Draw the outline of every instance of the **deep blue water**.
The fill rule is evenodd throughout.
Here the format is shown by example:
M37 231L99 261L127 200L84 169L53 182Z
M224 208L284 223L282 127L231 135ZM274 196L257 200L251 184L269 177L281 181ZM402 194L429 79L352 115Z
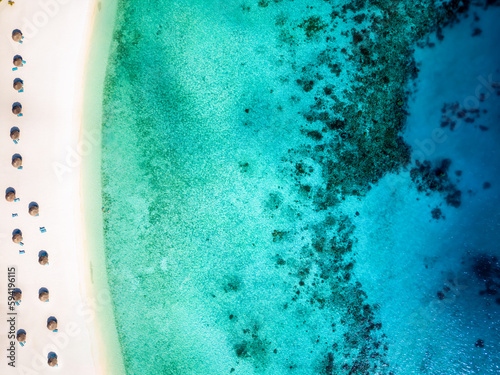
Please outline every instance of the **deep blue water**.
M499 139L500 57L492 52L498 36L498 6L467 8L457 4L403 1L396 7L390 1L265 1L137 1L120 0L105 90L103 129L103 194L105 205L106 256L115 316L128 374L498 374L499 325L498 200L500 185L497 143ZM479 76L491 82L477 90Z

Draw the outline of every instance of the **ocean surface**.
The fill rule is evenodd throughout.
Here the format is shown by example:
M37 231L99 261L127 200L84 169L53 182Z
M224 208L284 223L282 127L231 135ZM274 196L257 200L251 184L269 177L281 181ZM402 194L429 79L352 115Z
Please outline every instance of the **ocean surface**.
M102 166L106 263L120 341L127 374L498 374L500 370L500 213L500 52L500 3L489 0L471 6L469 2L361 0L351 1L301 0L212 0L144 1L120 0L104 90Z

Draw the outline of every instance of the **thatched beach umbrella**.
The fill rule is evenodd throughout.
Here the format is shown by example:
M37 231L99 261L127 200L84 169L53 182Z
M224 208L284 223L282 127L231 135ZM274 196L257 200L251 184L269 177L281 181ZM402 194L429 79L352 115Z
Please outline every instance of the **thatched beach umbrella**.
M57 321L56 319L51 319L53 320L49 320L47 324L47 328L51 331L52 331L56 330L58 326Z
M21 301L22 295L22 291L18 290L15 290L12 294L12 295L14 299L14 301Z
M18 115L22 113L22 106L19 104L14 104L12 107L12 112L14 115Z
M45 302L49 300L49 294L48 290L44 290L39 292L39 300L43 302Z
M39 215L39 207L37 203L30 205L29 209L29 213L31 216L35 216Z
M22 234L20 231L15 233L14 233L12 237L12 241L17 244L21 243L23 239Z
M20 330L17 335L17 341L21 343L26 341L26 332L22 330Z
M21 90L23 87L23 81L19 79L15 79L13 84L13 88L17 91Z
M22 40L22 32L19 30L14 30L12 33L12 39L16 42L18 42Z
M22 158L18 157L14 157L12 160L12 165L14 168L18 168L22 166Z
M58 362L56 354L55 356L51 357L49 357L48 361L48 365L52 367L54 367L58 365Z
M22 67L23 65L23 60L21 56L15 56L13 62L14 66L18 67Z
M13 140L18 140L20 137L20 130L17 128L13 128L10 132L10 138Z
M17 198L16 197L15 191L8 191L5 196L5 199L9 202L15 202L13 201Z
M39 261L38 259L39 264L43 265L47 265L49 261L48 253L44 252L45 253L41 253L43 254L39 256Z

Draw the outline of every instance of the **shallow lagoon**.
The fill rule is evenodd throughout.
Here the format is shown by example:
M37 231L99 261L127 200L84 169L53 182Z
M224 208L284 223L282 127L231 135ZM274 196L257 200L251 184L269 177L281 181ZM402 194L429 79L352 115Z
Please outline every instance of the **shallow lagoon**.
M430 351L428 343L421 344L420 336L434 332L426 321L426 306L439 298L434 294L448 282L437 252L449 238L440 234L434 248L427 248L428 234L443 231L442 222L432 218L431 211L444 200L440 194L423 195L418 205L412 201L420 196L409 175L411 154L398 135L406 119L404 100L407 78L416 72L406 46L432 23L445 18L439 10L402 3L399 13L388 2L262 1L192 1L120 3L105 91L103 137L103 191L108 270L125 362L128 373L211 374L411 373L415 367L438 374L451 355L447 348ZM443 314L451 327L440 325L443 337L458 332L454 320ZM464 209L443 208L447 224ZM408 224L416 220L420 231L408 230ZM474 350L474 325L467 343ZM432 272L414 266L425 261ZM415 277L426 280L415 288Z

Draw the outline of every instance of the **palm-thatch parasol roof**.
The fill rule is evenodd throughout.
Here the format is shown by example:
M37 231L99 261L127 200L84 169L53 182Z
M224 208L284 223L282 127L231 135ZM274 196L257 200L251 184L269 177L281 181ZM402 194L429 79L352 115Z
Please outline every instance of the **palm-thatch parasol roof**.
M12 202L16 199L16 195L14 191L8 191L5 196L5 198L8 202Z
M22 112L22 108L21 105L17 104L12 107L12 112L13 114L18 115Z
M29 214L32 216L37 216L39 213L39 206L36 204L34 204L29 207Z
M18 42L22 40L22 32L18 30L14 30L12 34L12 39L16 42Z
M16 168L18 168L22 166L22 159L20 157L16 157L14 158L13 158L12 162L12 166Z
M41 257L40 255L38 262L40 263L38 264L44 265L48 264L49 260L48 255L43 255Z
M13 242L17 244L21 242L22 242L23 238L21 232L19 232L14 234L13 233L12 240Z
M20 130L16 129L12 129L14 130L11 130L10 135L11 139L16 140L20 138Z
M21 80L15 80L13 84L13 88L17 91L21 90L23 87L23 81Z
M25 332L21 332L17 334L17 340L18 342L22 342L26 341L26 334Z
M24 64L23 63L22 57L15 57L13 61L13 63L16 67L20 67Z
M22 297L22 292L18 291L14 291L12 294L13 297L15 301L20 301Z
M52 331L53 331L58 328L57 320L50 320L47 324L47 328Z
M39 300L43 302L45 302L49 300L49 292L47 291L41 291L39 294Z
M55 357L50 357L48 360L48 365L52 367L53 367L57 366L58 362L56 355Z

